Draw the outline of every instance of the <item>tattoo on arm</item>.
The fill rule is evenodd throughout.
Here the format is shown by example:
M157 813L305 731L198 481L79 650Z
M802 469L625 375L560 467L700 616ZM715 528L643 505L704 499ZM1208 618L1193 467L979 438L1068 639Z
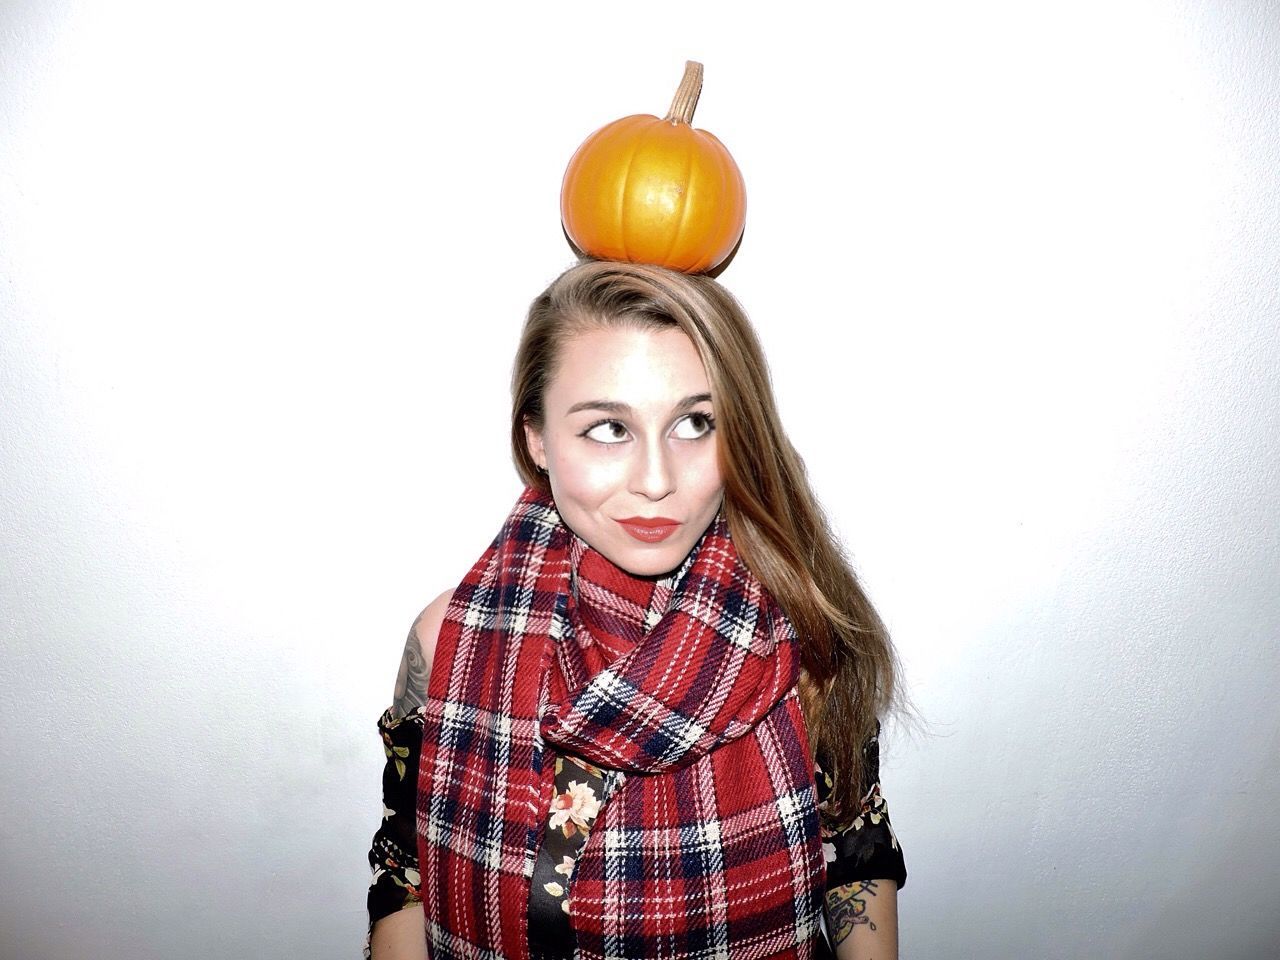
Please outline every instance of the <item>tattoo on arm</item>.
M409 632L396 681L394 698L392 706L392 715L397 718L403 718L425 703L428 669L417 634L418 619Z
M828 925L833 941L833 946L842 943L858 925L867 925L871 931L877 930L867 913L867 898L877 895L877 880L863 880L844 885L827 892L826 899Z

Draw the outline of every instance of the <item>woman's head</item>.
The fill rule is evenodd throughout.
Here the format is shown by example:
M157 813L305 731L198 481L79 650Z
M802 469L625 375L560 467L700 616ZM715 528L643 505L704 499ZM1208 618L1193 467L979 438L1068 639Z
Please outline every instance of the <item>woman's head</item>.
M660 575L678 566L716 515L724 492L723 466L746 435L760 435L760 428L743 430L737 421L757 419L761 407L772 417L772 398L758 344L738 304L714 281L647 265L592 261L568 269L531 306L514 368L512 441L515 464L525 482L552 494L568 527L630 573ZM675 520L678 525L650 536L618 522L634 518Z
M569 528L623 569L638 575L662 575L680 565L718 512L723 493L715 445L713 404L704 368L689 339L678 329L601 326L580 333L563 343L543 397L543 426L525 425L527 447L535 462L544 468L559 512Z

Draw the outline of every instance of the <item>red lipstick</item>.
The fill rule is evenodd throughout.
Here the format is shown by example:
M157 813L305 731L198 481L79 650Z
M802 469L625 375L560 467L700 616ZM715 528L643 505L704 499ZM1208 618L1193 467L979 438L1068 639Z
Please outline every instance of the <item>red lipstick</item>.
M681 525L678 521L663 517L632 517L617 520L633 538L646 542L659 542L668 538Z

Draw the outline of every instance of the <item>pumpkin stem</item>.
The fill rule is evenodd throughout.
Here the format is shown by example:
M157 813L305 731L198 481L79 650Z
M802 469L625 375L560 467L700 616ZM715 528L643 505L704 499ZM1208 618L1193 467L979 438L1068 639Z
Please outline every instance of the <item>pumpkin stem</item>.
M702 87L703 65L695 61L686 61L684 74L665 120L675 123L679 122L691 124Z

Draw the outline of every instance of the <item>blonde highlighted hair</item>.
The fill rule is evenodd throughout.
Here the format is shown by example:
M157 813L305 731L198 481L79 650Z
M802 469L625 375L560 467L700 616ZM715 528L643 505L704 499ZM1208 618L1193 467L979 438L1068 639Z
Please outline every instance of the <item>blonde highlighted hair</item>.
M716 416L719 460L724 486L724 509L734 543L747 565L781 605L800 635L803 670L799 686L811 742L834 781L832 808L841 821L857 816L866 784L862 749L893 700L896 661L888 633L843 554L810 487L804 465L781 427L764 353L742 307L731 294L710 277L682 274L653 265L587 260L562 273L530 306L513 368L511 442L515 466L523 482L550 494L549 482L533 460L526 443L525 422L540 430L546 421L543 401L564 342L581 333L603 327L678 328L691 339L706 369Z

